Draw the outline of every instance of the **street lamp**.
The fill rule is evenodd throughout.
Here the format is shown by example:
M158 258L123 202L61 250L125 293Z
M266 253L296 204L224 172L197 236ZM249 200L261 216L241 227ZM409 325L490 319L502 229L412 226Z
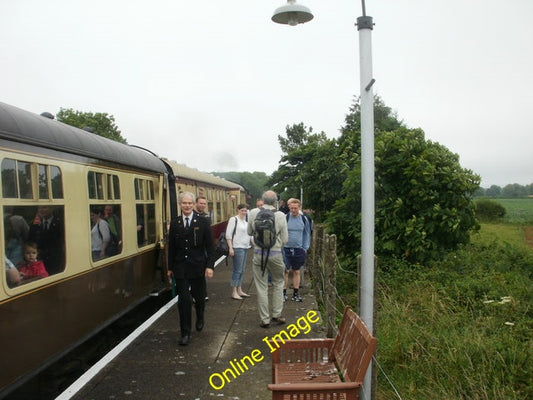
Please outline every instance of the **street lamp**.
M360 303L359 308L360 316L372 333L374 330L373 314L374 310L374 260L375 188L374 144L373 85L375 81L372 70L372 57L371 34L373 27L372 17L366 16L365 0L361 0L363 16L356 19L359 33L360 61L360 98L361 120L361 205L362 209L361 232L362 236L361 251ZM295 0L288 0L288 5L277 8L272 17L273 22L291 25L292 26L310 21L313 16L307 7L295 5ZM371 399L372 373L372 364L370 364L365 377L363 388L364 398Z
M292 26L307 22L313 19L313 16L308 7L296 4L296 0L287 0L287 4L276 9L271 19L276 23L285 24Z

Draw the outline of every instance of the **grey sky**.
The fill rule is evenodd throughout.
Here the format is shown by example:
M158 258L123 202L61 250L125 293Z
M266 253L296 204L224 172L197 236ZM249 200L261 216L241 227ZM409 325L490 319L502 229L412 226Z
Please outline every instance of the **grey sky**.
M286 2L282 0L150 0L83 0L1 0L0 5L0 42L1 60L0 101L37 113L44 111L56 113L60 107L112 114L127 141L150 149L161 155L205 171L263 171L269 173L276 169L281 154L276 136L285 133L285 126L301 122L336 138L354 97L359 94L359 41L355 21L362 13L360 0L298 0L311 9L315 17L310 23L293 27L275 24L270 19L274 10ZM366 0L367 14L374 18L375 28L372 33L374 91L411 127L422 127L428 139L442 144L460 156L462 166L482 175L482 186L533 183L533 128L529 120L533 111L533 0Z

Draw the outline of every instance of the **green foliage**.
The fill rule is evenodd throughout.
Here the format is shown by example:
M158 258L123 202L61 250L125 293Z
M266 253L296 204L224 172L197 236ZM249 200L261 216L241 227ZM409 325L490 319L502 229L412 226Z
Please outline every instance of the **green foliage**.
M533 194L529 192L529 186L524 186L514 183L516 184L509 184L507 185L503 188L501 193L502 197L509 198L525 197L529 194Z
M458 156L452 153L440 144L425 140L423 130L401 128L393 132L384 132L375 139L376 208L376 254L404 257L414 262L421 262L439 257L444 252L455 249L461 244L468 242L470 230L478 228L474 213L474 205L471 198L479 184L479 177L468 170L461 168ZM360 247L360 156L355 154L355 168L349 173L340 196L327 220L330 230L338 235L343 252L350 254L358 251Z
M213 174L230 181L238 184L244 187L249 198L248 201L250 207L255 207L255 200L261 197L263 192L268 189L267 182L269 177L263 172L256 172L251 173L249 172L211 172Z
M378 296L379 304L377 329L379 344L378 362L403 397L415 400L438 399L526 399L533 397L533 387L529 384L533 371L533 345L531 333L533 326L532 302L533 298L533 251L493 242L487 245L475 243L465 246L436 262L420 267L388 259L380 260ZM380 379L378 399L394 398L393 389Z
M126 139L121 136L121 133L117 126L116 127L114 116L106 113L97 113L76 111L72 109L67 109L61 108L56 117L58 121L82 129L89 128L92 133L114 140L121 143L127 143Z
M476 212L476 216L482 221L495 221L499 219L503 218L506 212L505 208L497 201L485 198L475 200Z
M314 217L318 221L331 206L337 197L339 188L342 184L343 177L339 172L339 160L336 156L337 152L335 140L328 139L324 133L316 134L301 123L296 125L286 127L286 137L278 136L281 149L284 153L280 161L280 166L271 176L269 183L284 199L291 197L300 197L300 188L304 190L303 207L315 210Z

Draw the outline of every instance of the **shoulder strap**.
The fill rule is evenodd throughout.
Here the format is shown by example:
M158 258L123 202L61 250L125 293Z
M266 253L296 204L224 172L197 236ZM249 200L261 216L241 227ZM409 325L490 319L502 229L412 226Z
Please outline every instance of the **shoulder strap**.
M301 216L305 227L308 224L307 217L305 214L301 214L300 216ZM288 222L290 217L290 213L287 213L286 216L287 223Z
M235 217L235 223L234 228L232 234L232 242L235 235L238 221L237 217L235 215L234 219Z
M99 222L101 221L99 221L96 223L98 232L100 239L101 240L103 240L103 235L101 233L100 228L100 224Z

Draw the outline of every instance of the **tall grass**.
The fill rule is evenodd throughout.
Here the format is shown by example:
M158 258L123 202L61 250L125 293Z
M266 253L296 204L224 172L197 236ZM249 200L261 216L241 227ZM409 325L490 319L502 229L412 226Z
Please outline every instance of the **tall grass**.
M505 220L495 224L482 224L479 232L472 236L472 243L429 265L410 265L404 261L379 258L376 297L377 301L375 326L379 342L377 356L378 370L377 400L397 400L396 390L404 400L439 400L444 399L477 400L533 400L533 248L526 243L525 230L533 226L533 199L499 199L507 210ZM357 295L353 289L353 276L339 271L337 284L345 303L355 304Z
M533 348L531 334L533 328L532 301L533 252L492 245L488 247L471 245L430 266L415 267L395 262L400 268L379 276L379 306L377 324L379 344L378 361L404 399L418 400L447 399L503 400L508 399L525 400L533 397L531 378L533 374ZM396 399L393 389L383 378L378 386L378 399Z

